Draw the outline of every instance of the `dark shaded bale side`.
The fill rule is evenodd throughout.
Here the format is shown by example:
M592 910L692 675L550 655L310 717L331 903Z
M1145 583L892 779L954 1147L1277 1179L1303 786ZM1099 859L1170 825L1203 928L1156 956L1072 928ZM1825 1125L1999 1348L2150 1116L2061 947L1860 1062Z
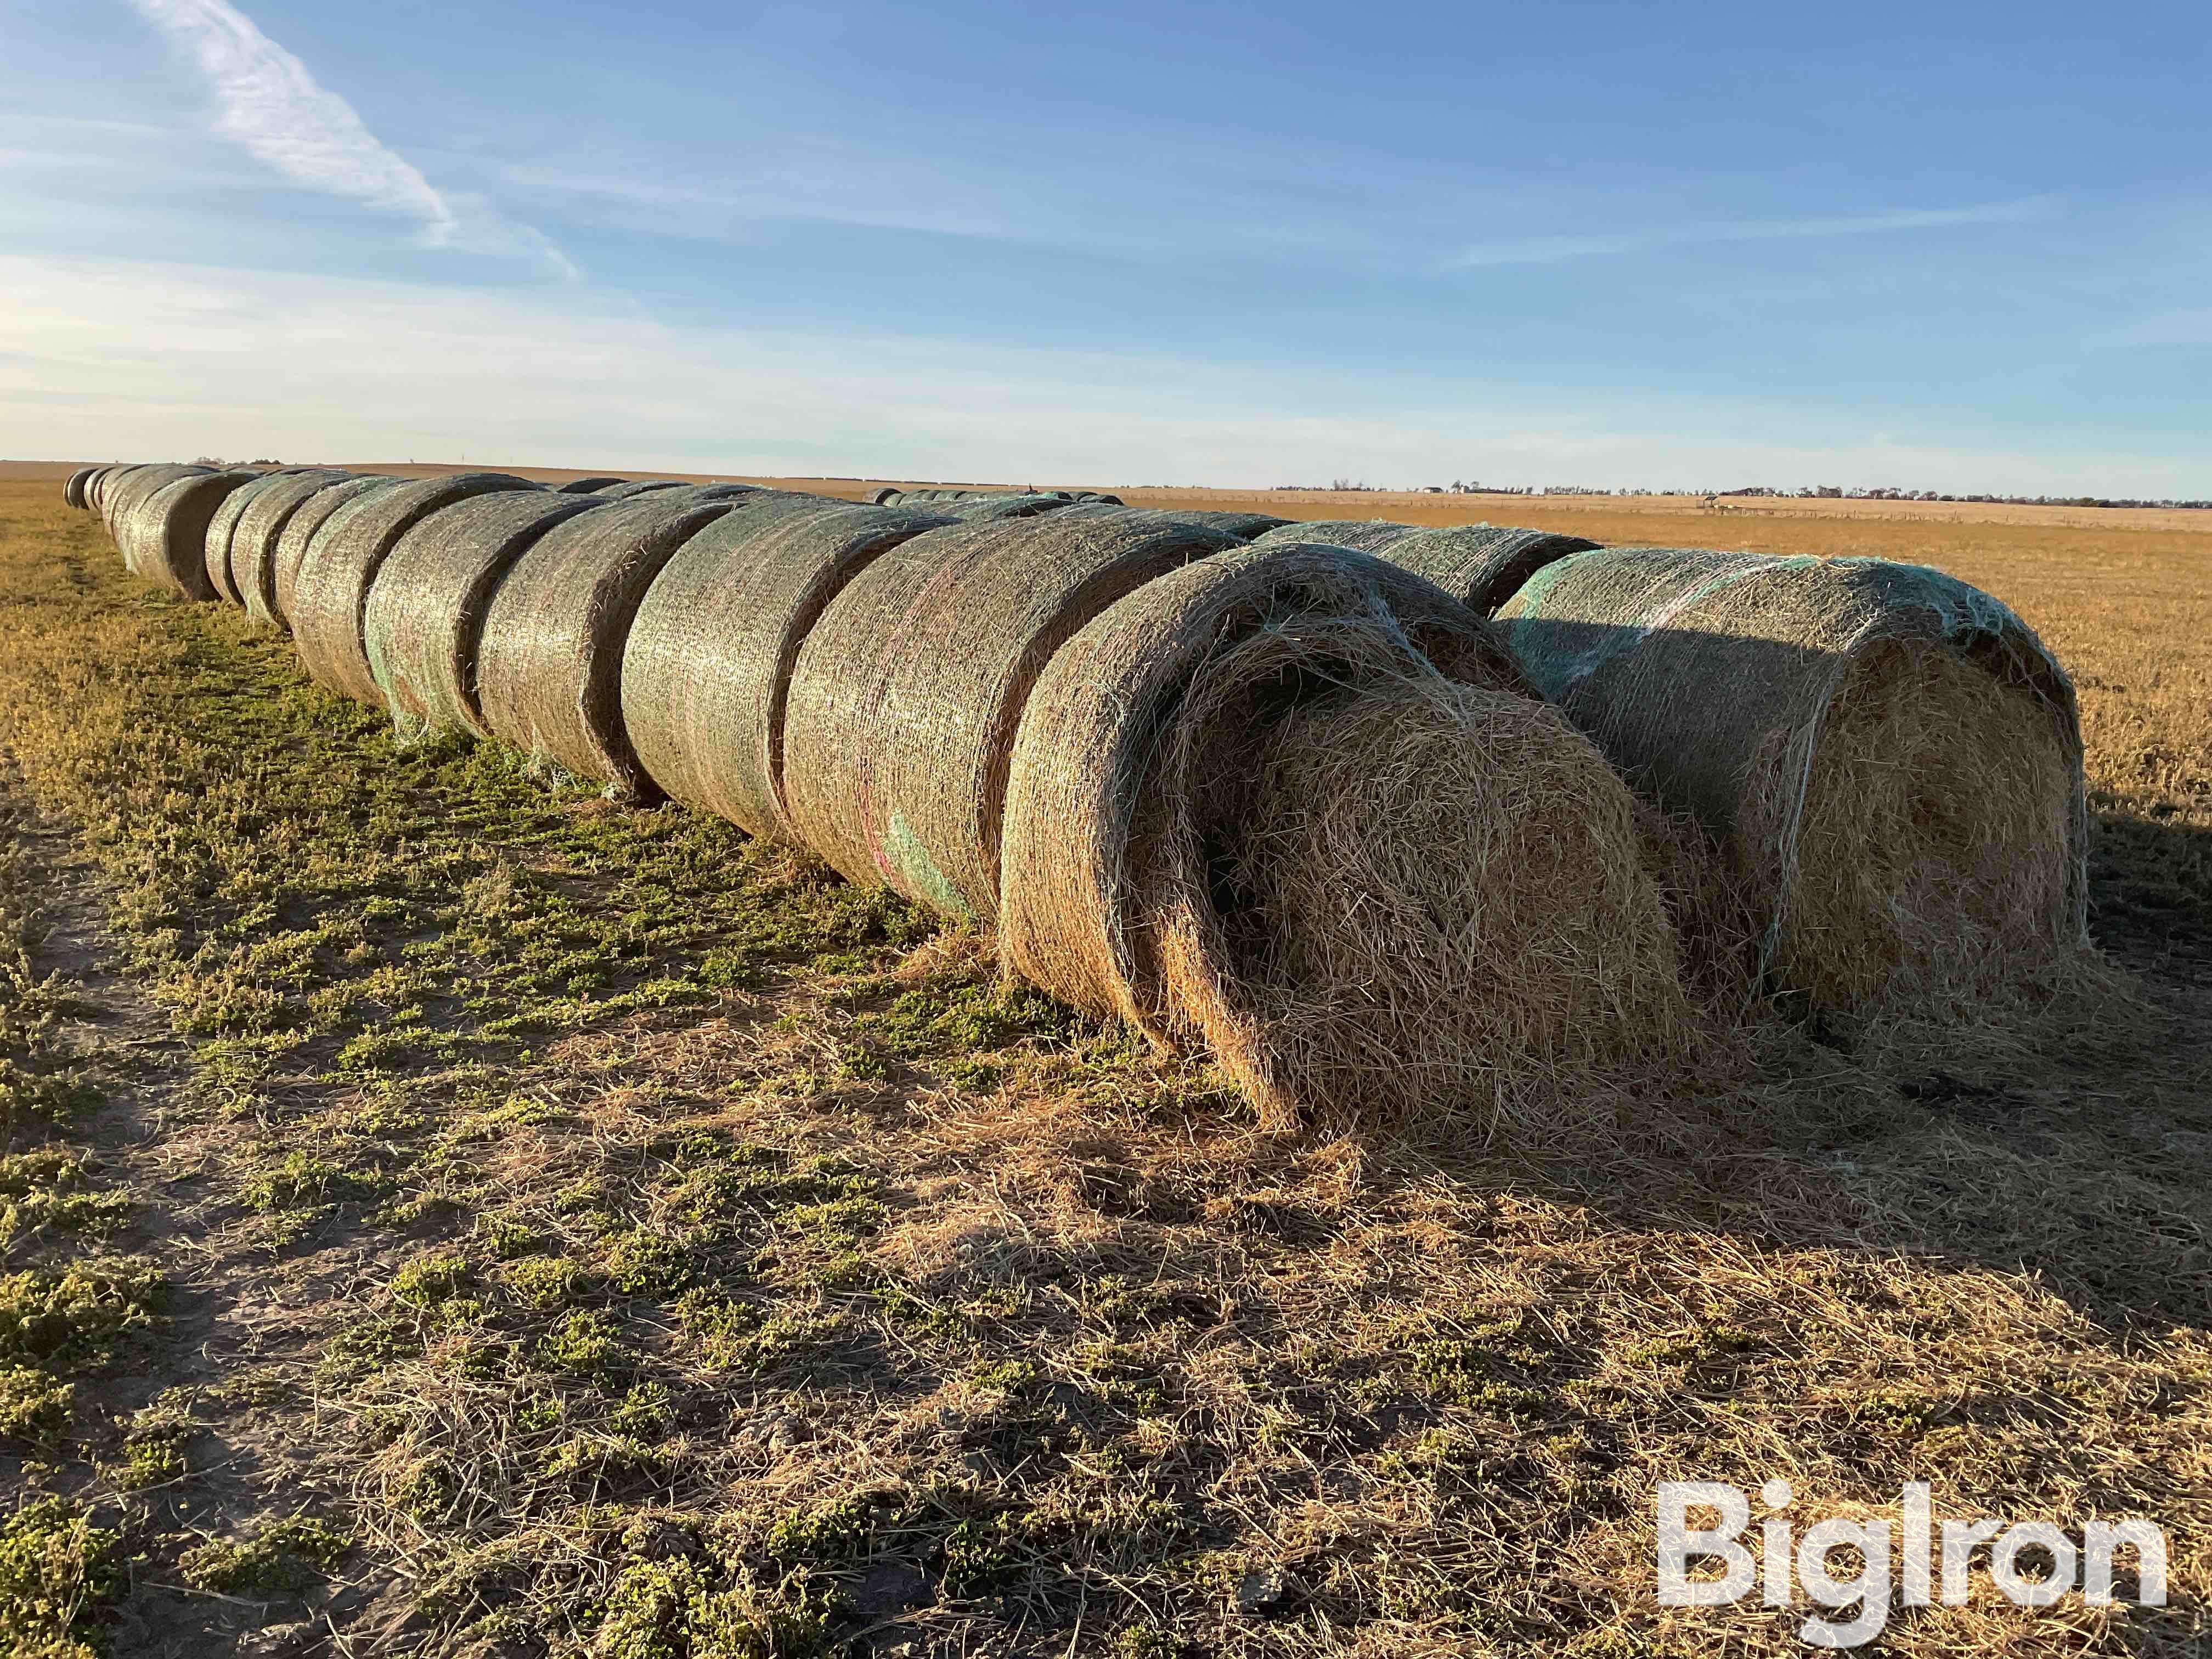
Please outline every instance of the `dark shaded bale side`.
M592 494L632 481L623 477L609 475L580 477L553 487L554 493L567 494Z
M130 470L131 464L111 464L99 468L86 486L85 494L88 508L96 515L104 515L105 491L125 472Z
M1573 554L1540 570L1498 613L1530 677L1634 783L1665 808L1692 816L1712 837L1758 943L1748 975L1844 1016L1903 1012L1916 1021L1975 1023L1996 1003L2034 993L2086 949L2087 816L2074 685L2035 633L1996 599L1935 569L1868 559L1781 558L1698 550L1608 547Z
M72 509L83 510L88 507L84 490L100 469L96 466L88 466L75 471L65 482L64 493L65 504Z
M1127 504L1118 495L1104 492L1084 490L1073 493L1073 499L1080 503L1121 507Z
M197 465L153 464L135 465L124 473L105 494L101 512L106 528L129 566L130 555L125 545L125 525L138 505L162 488L182 478L210 475L212 469Z
M234 577L244 599L249 618L258 623L289 629L289 611L301 568L315 538L345 506L368 495L403 487L410 481L386 475L361 475L317 484L293 501L273 496L249 509L249 520L234 537ZM254 527L266 513L270 524L265 534L256 536Z
M1570 555L1597 548L1599 544L1583 538L1539 530L1481 524L1419 530L1376 550L1389 562L1433 582L1486 616L1492 615L1541 568Z
M695 488L680 480L642 480L628 481L608 486L596 492L603 499L612 501L626 500L636 496L664 491Z
M627 639L639 605L655 577L692 536L739 507L728 501L665 502L649 495L556 526L514 562L495 591L485 617L478 654L477 693L483 724L495 736L580 776L609 783L625 799L652 799L658 792L633 750L623 716L620 683Z
M367 703L382 701L367 655L362 630L368 595L387 555L408 530L442 509L477 496L499 492L547 493L541 485L503 472L455 474L406 483L393 490L365 495L343 506L313 539L298 571L287 611L296 648L310 675L325 686Z
M1152 577L1237 544L1213 530L1121 513L1073 508L1039 519L949 526L923 534L873 561L826 610L799 653L787 705L784 786L791 827L808 845L854 880L881 881L939 911L989 921L998 914L999 835L1008 758L1023 706L1036 678L1058 647L1104 608Z
M204 551L205 573L218 598L242 608L246 602L235 563L238 533L255 504L275 492L295 491L301 479L316 487L352 476L337 469L289 468L261 474L249 484L227 496L210 524ZM295 495L290 499L303 500L305 495Z
M370 672L398 731L410 738L432 728L457 727L489 737L477 700L476 681L483 624L494 592L514 562L556 526L580 515L612 510L614 505L591 496L548 492L502 491L478 495L434 513L404 532L388 555L370 588L362 629Z
M783 779L786 714L793 671L809 633L829 605L870 562L916 536L953 522L939 514L817 501L778 506L746 504L692 538L655 579L639 610L627 644L622 680L623 718L638 759L662 792L682 803L725 817L756 836L796 841L785 808Z
M127 567L135 574L191 599L208 601L216 598L205 568L205 544L209 525L227 496L254 482L259 475L242 471L192 475L175 479L137 500L117 524Z
M1253 538L1255 544L1299 543L1341 546L1368 552L1378 552L1401 538L1417 533L1419 526L1389 521L1375 520L1291 521Z

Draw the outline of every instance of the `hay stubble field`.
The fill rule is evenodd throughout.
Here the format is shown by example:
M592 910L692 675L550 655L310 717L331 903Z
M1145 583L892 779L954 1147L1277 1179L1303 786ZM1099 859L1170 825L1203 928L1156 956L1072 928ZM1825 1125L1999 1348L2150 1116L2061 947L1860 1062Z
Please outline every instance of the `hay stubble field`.
M2156 1518L2172 1540L2171 1606L2026 1611L1998 1600L1898 1614L1884 1650L1910 1654L2200 1651L2212 1623L2212 515L1832 501L1714 514L1690 501L1124 491L1130 503L1528 525L1607 540L1929 562L1997 593L2040 631L2080 685L2096 838L2093 928L2162 1015L2152 1036L2085 1031L2035 1060L1886 1068L1778 1030L1744 1085L1610 1146L1402 1145L1375 1135L1267 1133L1224 1079L1000 981L980 941L703 816L623 809L483 744L395 745L386 720L309 683L289 648L227 608L179 603L126 580L94 523L61 507L58 466L0 477L0 734L10 847L0 871L0 1607L26 1609L24 1650L374 1654L1265 1653L1650 1655L1801 1651L1792 1613L1655 1605L1651 1489L1658 1480L1791 1480L1797 1518L1893 1514L1902 1481L1932 1482L1939 1515ZM863 499L873 483L777 481Z

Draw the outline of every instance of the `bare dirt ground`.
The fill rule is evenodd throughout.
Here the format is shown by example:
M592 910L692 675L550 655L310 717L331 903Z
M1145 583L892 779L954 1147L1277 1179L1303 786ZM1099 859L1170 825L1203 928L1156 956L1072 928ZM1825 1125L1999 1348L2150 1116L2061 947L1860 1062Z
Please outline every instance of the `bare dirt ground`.
M2195 525L1873 514L1720 515L1651 500L1206 495L1296 516L1492 518L1628 540L1917 557L1984 585L2028 616L2081 682L2098 827L2094 927L2161 1018L1993 1057L1899 1065L1773 1030L1754 1078L1650 1139L1601 1149L1408 1146L1368 1135L1263 1134L1220 1079L996 981L984 945L708 819L618 808L487 745L398 746L382 718L307 684L283 641L128 581L95 523L60 506L58 465L0 480L0 746L7 763L0 952L0 1652L274 1655L1269 1654L1631 1656L1797 1653L1803 1608L1662 1609L1653 1598L1653 1486L1661 1479L1790 1480L1795 1517L1896 1517L1901 1482L1930 1481L1940 1516L2154 1517L2171 1539L2169 1606L2014 1607L1977 1571L1969 1605L1898 1611L1880 1651L1914 1655L2203 1652L2212 1624L2212 545ZM872 481L794 481L859 497Z

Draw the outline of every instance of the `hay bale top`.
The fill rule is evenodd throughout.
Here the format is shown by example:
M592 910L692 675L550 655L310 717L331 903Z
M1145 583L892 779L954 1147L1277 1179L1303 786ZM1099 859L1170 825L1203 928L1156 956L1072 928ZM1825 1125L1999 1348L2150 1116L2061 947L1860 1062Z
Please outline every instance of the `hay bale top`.
M1134 586L1237 543L1205 527L1104 509L1073 508L1036 519L956 525L921 534L873 561L830 605L801 648L791 684L784 781L792 826L815 850L853 879L884 881L906 896L947 913L988 921L998 910L999 829L1013 732L1035 678L1063 641Z
M692 502L655 493L558 524L514 562L490 598L477 656L477 696L483 723L495 736L580 776L604 781L630 799L652 799L656 787L637 758L621 714L620 683L625 646L639 604L664 566L691 537L727 514L749 510L729 501Z
M896 504L918 507L923 510L946 514L959 522L972 523L1031 518L1062 511L1073 505L1067 499L1055 495L1026 494L969 494L913 501L902 495Z
M247 515L257 504L276 493L295 504L314 489L352 475L333 469L289 468L262 473L248 484L227 496L209 525L204 553L206 574L217 598L242 607L246 602L240 579L237 556L240 530L246 526ZM303 494L301 488L303 480L310 486ZM267 523L264 516L254 527Z
M446 507L412 526L394 545L371 586L362 630L373 678L401 733L412 736L431 728L459 728L489 737L478 702L476 681L482 624L493 593L514 561L555 526L579 516L615 510L616 506L588 495L547 491L487 493Z
M1189 522L1205 525L1245 541L1253 541L1278 528L1291 525L1292 521L1272 515L1254 512L1173 508L1139 508L1135 511L1154 511Z
M396 489L362 495L342 506L313 539L295 577L286 611L301 661L318 683L362 702L382 702L366 652L362 627L369 592L390 550L409 530L432 514L473 497L501 491L546 495L544 486L513 475L488 471L455 474L405 483Z
M128 568L136 574L193 600L211 600L217 596L207 574L205 551L208 526L227 497L258 479L258 473L243 471L190 473L167 481L149 493L134 489L132 501L117 520L116 534Z
M654 480L627 481L610 485L593 492L606 500L618 501L658 492L692 488L683 480Z
M1383 520L1291 521L1253 538L1255 543L1300 543L1341 546L1374 553L1401 538L1417 533L1418 526Z
M849 581L876 558L916 536L953 522L939 514L793 497L781 503L748 503L693 536L665 566L646 594L628 640L621 683L624 721L640 762L661 790L674 799L732 820L752 834L791 841L782 782L786 712L793 666L815 621Z
M608 475L580 477L551 488L555 493L568 494L592 494L632 481L623 477Z
M1586 538L1546 531L1480 524L1425 529L1389 541L1376 550L1394 564L1426 578L1485 615L1493 615L1535 572L1570 555L1595 549L1600 544Z
M331 480L305 475L262 494L250 507L232 539L233 580L251 619L264 626L286 627L284 605L311 539L341 507L363 495L402 485L406 481L386 475L342 475Z

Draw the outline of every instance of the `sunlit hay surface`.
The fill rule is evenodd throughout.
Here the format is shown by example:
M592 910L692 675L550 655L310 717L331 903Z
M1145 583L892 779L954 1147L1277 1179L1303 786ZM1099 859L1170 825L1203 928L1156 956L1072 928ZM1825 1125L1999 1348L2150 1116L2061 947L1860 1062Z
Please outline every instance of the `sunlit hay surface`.
M1349 1122L1445 1130L1460 1139L1612 1116L1626 1092L1679 1078L1702 1044L1680 982L1678 939L1645 859L1635 800L1589 741L1534 700L1410 672L1349 691L1313 682L1286 686L1272 659L1278 643L1265 635L1225 659L1195 699L1182 732L1203 746L1206 769L1184 793L1179 865L1205 884L1170 910L1165 964L1175 1004L1194 1012L1211 1047L1267 1115L1289 1119L1292 1100ZM1270 702L1296 702L1272 720Z
M2045 704L1942 647L1897 641L1869 649L1851 667L1826 712L1802 778L1803 805L1791 849L1788 816L1801 781L1800 763L1778 747L1763 758L1747 795L1746 847L1760 849L1756 885L1783 896L1773 965L1776 985L1875 1029L1945 1024L2022 1036L2063 1000L2076 1002L2075 1015L2126 1021L2127 994L2100 957L2081 945L2070 922L2069 829L2075 763L2065 729Z

